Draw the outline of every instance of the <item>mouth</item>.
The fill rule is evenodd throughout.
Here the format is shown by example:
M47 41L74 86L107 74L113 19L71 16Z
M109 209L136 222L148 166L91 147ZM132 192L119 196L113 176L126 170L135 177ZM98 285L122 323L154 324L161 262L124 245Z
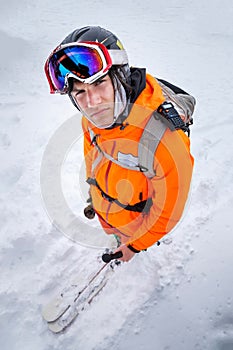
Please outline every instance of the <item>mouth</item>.
M103 114L107 112L108 110L109 112L109 108L104 108L97 110L89 114L89 117L92 118L101 116L101 114Z

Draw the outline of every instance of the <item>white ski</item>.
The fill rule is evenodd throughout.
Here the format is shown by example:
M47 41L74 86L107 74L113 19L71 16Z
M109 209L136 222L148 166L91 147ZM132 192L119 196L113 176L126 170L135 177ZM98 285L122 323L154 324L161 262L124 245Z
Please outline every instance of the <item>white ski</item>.
M51 300L48 304L43 307L42 314L43 318L47 321L50 330L56 333L60 332L68 326L86 306L90 304L95 296L101 291L106 284L110 276L114 272L114 267L120 262L116 261L115 262L107 263L101 266L98 271L91 275L86 281L82 280L77 283L72 284L64 289L58 296Z
M52 322L57 320L69 307L85 288L87 283L87 280L80 279L76 282L73 282L69 285L64 288L61 292L42 308L42 315L44 319L48 322Z
M110 266L105 272L104 276L98 276L98 280L95 280L88 285L88 286L79 296L69 307L63 314L63 315L53 322L48 322L48 326L51 331L55 333L58 333L66 329L87 306L90 305L93 300L100 292L104 287L113 271L113 270Z

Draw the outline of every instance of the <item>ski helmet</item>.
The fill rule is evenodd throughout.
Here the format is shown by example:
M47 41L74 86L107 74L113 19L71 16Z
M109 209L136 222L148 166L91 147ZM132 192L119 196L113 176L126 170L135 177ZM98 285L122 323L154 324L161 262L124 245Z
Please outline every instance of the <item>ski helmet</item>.
M95 41L104 44L104 46L108 49L114 49L119 50L123 49L123 46L118 38L111 32L99 26L87 26L80 29L76 29L71 33L63 40L61 44L68 44L74 42L82 42Z
M61 43L61 45L64 45L77 42L83 42L81 43L90 42L98 42L102 44L109 50L125 50L121 42L117 37L117 36L108 30L103 28L99 26L87 26L82 28L75 30L66 37ZM130 94L130 70L128 62L127 63L120 65L119 64L115 65L113 64L108 73L112 81L114 89L115 95L114 119L114 123L126 108L128 99ZM72 102L76 108L80 109L76 102L72 97L70 93L73 85L74 77L70 78L72 79L68 79L69 86L69 90L68 94Z

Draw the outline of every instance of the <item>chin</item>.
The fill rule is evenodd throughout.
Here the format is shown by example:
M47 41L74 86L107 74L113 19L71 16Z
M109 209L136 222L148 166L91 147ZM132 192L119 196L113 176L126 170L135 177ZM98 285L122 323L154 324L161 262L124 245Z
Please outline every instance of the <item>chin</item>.
M93 121L93 122L97 127L102 128L106 128L110 126L114 123L113 119L112 119L108 121L100 121L102 120L98 121Z

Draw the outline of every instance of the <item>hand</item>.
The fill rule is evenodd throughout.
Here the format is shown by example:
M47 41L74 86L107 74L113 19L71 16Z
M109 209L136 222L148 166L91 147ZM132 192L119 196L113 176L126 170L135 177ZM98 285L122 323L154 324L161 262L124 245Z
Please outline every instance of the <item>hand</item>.
M93 204L89 204L85 209L84 207L84 215L89 219L93 219L95 216L95 211L92 205Z
M130 250L125 244L122 244L119 248L114 251L114 253L119 252L117 251L121 251L123 254L122 258L117 259L121 261L127 262L131 259L132 259L135 254L135 253Z

